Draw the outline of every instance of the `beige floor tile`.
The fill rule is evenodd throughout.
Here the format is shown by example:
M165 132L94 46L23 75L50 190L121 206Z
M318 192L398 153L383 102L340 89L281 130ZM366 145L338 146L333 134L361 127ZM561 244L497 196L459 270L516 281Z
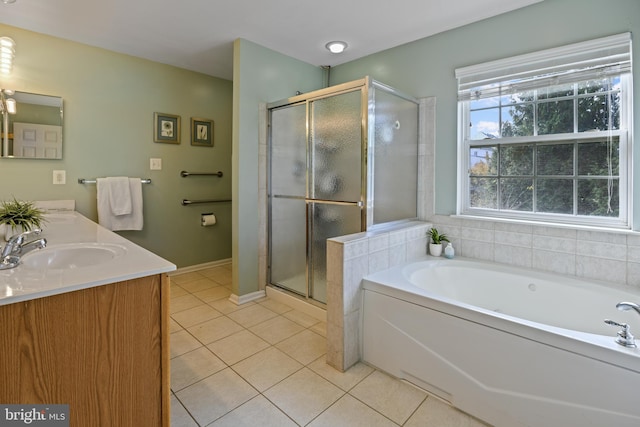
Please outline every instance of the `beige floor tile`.
M183 327L179 324L172 318L170 318L169 321L169 332L172 333L177 332L183 330Z
M455 427L487 427L488 425L452 407L446 403L434 397L430 396L425 400L406 423L406 427L440 426Z
M195 325L187 330L202 343L206 345L242 330L242 326L241 326L225 316L223 316Z
M248 328L258 324L276 316L278 314L258 304L253 305L228 314L228 317L245 327Z
M189 273L175 274L170 276L170 280L172 284L182 284L201 279L204 277L200 272L187 272Z
M311 330L326 338L327 334L326 326L327 328L326 322L319 322L308 328Z
M194 292L193 295L203 301L207 303L218 300L223 299L227 299L231 294L230 290L225 287L221 286L217 286L211 288L200 291Z
M345 395L311 422L307 427L398 427L398 425L356 399L349 395ZM443 423L437 426L445 426Z
M253 355L258 352L263 350L269 346L269 343L252 333L246 330L242 330L222 339L215 341L207 346L211 350L227 364L232 365Z
M402 382L388 375L376 370L368 376L352 389L349 393L364 403L381 413L395 422L402 425L423 401L427 397L426 393L412 386Z
M224 266L218 266L198 271L203 275L214 280L222 285L231 284L232 280L232 272L228 267Z
M373 368L363 363L358 363L345 372L340 372L326 363L326 357L322 356L307 366L312 370L324 378L328 380L345 391L349 391L372 372L373 372Z
M186 330L182 330L171 334L170 339L170 354L171 358L173 358L180 355L196 349L197 348L202 346L202 343L200 342L187 331Z
M201 305L175 313L171 316L173 320L179 323L182 327L187 328L212 319L222 316L222 313L216 310L212 307L206 304L201 304Z
M263 299L265 300L258 301L258 303L266 308L279 314L283 314L284 313L292 310L291 307L278 301L268 298Z
M317 359L319 357L326 353L326 339L323 337L309 330L303 330L303 331L277 344L276 347L302 364L306 365Z
M171 427L198 427L198 425L189 414L176 397L173 395L171 396L170 423Z
M200 348L176 357L171 362L171 367L170 371L171 381L171 390L176 392L227 367L225 363L213 354L210 350L205 347Z
M236 304L232 302L228 298L220 299L206 303L222 313L226 315L231 313L248 307L255 304L251 302L240 305Z
M252 399L228 414L211 424L210 427L254 427L258 426L263 427L298 427L295 423L274 405L261 395Z
M343 391L307 368L303 368L263 393L267 398L299 424L304 426L316 417L344 395Z
M306 328L308 328L320 322L319 320L298 310L291 310L291 311L284 313L283 316L301 325Z
M302 365L274 347L270 347L236 364L232 365L232 369L240 375L255 388L262 392L302 368Z
M186 294L181 296L171 298L170 307L170 313L172 314L192 308L203 304L203 301L190 294Z
M172 283L170 286L170 297L173 298L189 294L190 293L183 288L178 285Z
M189 282L179 285L188 292L193 293L220 286L217 282L205 277L201 277L200 279Z
M176 393L178 398L200 425L204 426L223 416L251 399L259 393L231 369L227 368L208 377Z
M304 330L302 326L292 321L281 316L277 316L256 325L250 328L251 331L263 339L271 344L275 344L296 334Z

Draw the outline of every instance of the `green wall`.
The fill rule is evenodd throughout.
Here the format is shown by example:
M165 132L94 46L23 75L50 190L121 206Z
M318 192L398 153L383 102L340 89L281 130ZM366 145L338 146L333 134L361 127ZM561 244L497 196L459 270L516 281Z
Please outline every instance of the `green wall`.
M437 96L436 133L436 214L454 214L456 209L457 85L453 72L456 68L629 31L640 35L640 0L546 0L534 5L388 50L333 68L331 72L331 85L338 84L368 75L416 97ZM634 62L634 129L635 136L640 134L640 64L636 58ZM634 216L635 229L640 228L640 174L636 173L635 181ZM640 42L634 40L633 57L640 58ZM640 149L637 143L634 150L634 164L640 162Z
M258 180L259 156L259 105L284 99L295 95L296 91L308 92L322 87L323 77L322 69L297 60L243 39L237 39L234 45L233 144L233 248L233 288L235 295L244 295L258 290L259 248L259 228L262 223L259 203L264 202L259 196Z
M59 96L64 98L63 160L36 160L0 159L0 200L14 197L30 200L75 199L77 211L97 221L95 185L79 185L76 179L123 175L153 179L153 184L143 186L145 224L143 231L127 231L120 234L182 267L231 258L231 204L180 206L181 199L229 199L231 195L231 146L233 82L161 64L7 26L0 24L0 35L12 37L16 43L16 57L13 72L9 77L0 77L0 87ZM181 115L181 145L161 144L153 142L153 112ZM214 119L214 148L190 146L190 117ZM224 171L224 177L179 177L180 170L197 171ZM213 212L218 216L218 225L206 228L200 227L200 213ZM52 185L52 170L66 170L66 185ZM150 171L148 162L151 157L162 159L162 171Z

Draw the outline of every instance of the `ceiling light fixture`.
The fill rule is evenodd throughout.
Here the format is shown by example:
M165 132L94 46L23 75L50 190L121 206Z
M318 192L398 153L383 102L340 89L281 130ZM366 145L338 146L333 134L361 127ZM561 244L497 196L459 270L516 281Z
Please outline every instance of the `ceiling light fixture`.
M16 0L2 0L2 3L7 4L11 4L16 2Z
M338 53L342 53L347 47L347 43L340 41L332 41L328 43L325 46L330 52L338 54Z
M0 37L0 74L6 75L10 74L13 66L13 62L15 57L15 44L14 40L8 37Z

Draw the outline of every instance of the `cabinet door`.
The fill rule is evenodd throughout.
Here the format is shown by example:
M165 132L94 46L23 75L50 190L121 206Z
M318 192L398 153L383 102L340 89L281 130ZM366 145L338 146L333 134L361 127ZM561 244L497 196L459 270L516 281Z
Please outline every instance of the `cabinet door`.
M0 306L0 346L2 350L0 368L0 402L19 404L69 404L70 426L160 426L169 424L168 400L168 342L162 331L166 318L162 311L168 307L162 297L168 298L168 281L156 275L8 305Z

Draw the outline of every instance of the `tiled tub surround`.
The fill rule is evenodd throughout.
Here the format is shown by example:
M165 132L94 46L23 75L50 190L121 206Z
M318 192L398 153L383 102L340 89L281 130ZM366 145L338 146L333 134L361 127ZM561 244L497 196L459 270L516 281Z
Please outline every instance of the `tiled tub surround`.
M359 336L362 301L361 281L364 276L422 257L425 253L427 242L426 233L431 225L425 222L413 221L384 230L359 233L327 240L327 363L337 369L343 371L349 368L360 360Z
M444 216L436 216L431 220L437 228L451 239L458 255L467 257L567 275L614 284L640 287L640 233L580 229L527 224L509 223Z
M393 230L360 233L329 240L327 247L327 267L328 293L327 316L327 363L339 370L345 370L360 360L360 322L362 298L361 280L366 275L392 267L402 262L413 260L424 255L427 241L426 232L432 225L449 237L456 251L456 256L460 256L578 277L618 285L640 287L640 233L580 229L532 224L513 223L448 216L434 215L431 222L409 222Z

